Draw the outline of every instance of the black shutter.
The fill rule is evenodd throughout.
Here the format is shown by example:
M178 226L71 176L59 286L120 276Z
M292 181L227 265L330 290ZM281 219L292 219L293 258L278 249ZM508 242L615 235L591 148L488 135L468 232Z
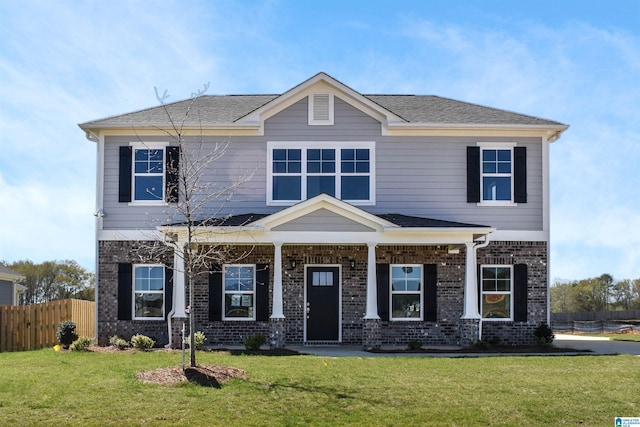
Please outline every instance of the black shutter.
M176 146L168 146L166 150L166 199L168 203L177 203L179 196L179 169L180 147Z
M121 146L119 156L119 202L131 202L132 198L132 187L131 183L132 175L132 148L128 146Z
M389 264L376 264L377 295L377 304L378 314L381 320L389 321L389 301L390 295L389 278L390 268Z
M514 147L514 203L527 203L527 170L526 164L527 162L526 147Z
M424 264L424 306L425 310L424 317L424 321L437 321L437 264Z
M477 203L481 201L480 188L480 147L469 146L467 149L467 203Z
M220 265L212 265L209 274L209 321L218 321L222 320L222 273Z
M173 270L165 266L165 288L164 297L165 299L164 303L165 311L165 317L167 317L173 307Z
M268 264L256 264L256 321L269 321L269 287L270 273Z
M514 321L525 322L527 321L528 300L528 294L527 290L528 282L528 268L527 264L514 264L514 287L513 291L514 297Z
M132 265L129 263L118 263L118 293L117 297L118 305L118 320L131 320L132 316Z

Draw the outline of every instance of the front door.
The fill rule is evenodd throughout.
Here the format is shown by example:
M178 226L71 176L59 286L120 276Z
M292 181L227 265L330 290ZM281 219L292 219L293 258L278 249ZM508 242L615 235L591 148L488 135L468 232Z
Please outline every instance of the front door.
M306 341L339 341L340 326L340 296L339 267L322 266L320 267L308 267L306 281Z

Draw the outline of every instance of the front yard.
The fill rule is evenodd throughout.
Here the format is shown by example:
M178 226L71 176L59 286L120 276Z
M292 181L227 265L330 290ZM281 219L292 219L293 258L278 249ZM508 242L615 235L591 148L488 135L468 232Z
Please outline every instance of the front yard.
M17 353L0 353L0 414L4 425L243 425L258 426L327 425L359 425L368 426L431 425L463 426L472 425L510 426L559 425L613 425L614 416L640 416L640 358L633 356L588 356L441 358L424 357L328 358L313 356L234 356L227 353L198 352L198 363L235 367L246 371L249 379L235 378L216 389L187 383L175 386L145 384L135 379L138 371L180 365L181 353L168 351L101 353L55 352L50 349Z

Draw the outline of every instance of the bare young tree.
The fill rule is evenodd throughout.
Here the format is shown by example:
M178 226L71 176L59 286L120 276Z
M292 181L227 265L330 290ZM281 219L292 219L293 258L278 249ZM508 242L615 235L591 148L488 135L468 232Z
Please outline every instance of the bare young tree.
M251 252L251 247L244 246L240 251L226 242L218 244L208 239L206 244L199 243L204 232L211 234L211 227L223 225L228 216L223 215L225 205L232 197L237 189L252 179L256 170L238 171L234 182L218 180L216 174L217 164L226 153L231 141L230 137L217 141L210 137L205 137L205 129L200 114L201 100L209 86L205 85L187 101L171 104L167 103L167 90L160 94L156 88L156 96L167 119L167 126L156 127L172 141L167 150L166 174L167 178L166 196L169 206L159 228L163 235L137 251L141 258L168 259L167 251L182 259L184 267L182 271L173 265L174 272L185 275L191 311L189 321L190 365L196 367L195 346L195 317L193 313L195 306L195 281L198 274L209 274L209 265L239 261ZM180 235L166 231L180 229Z

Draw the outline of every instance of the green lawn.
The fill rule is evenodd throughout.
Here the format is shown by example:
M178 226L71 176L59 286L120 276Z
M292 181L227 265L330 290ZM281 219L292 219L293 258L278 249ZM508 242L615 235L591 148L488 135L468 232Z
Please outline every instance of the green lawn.
M180 353L127 351L116 354L39 351L0 354L0 418L3 425L231 425L264 426L325 425L396 426L414 425L465 426L613 425L614 416L640 416L640 357L627 355L611 356L441 358L422 357L362 358L326 358L315 356L233 356L226 353L198 353L199 363L227 365L245 369L251 378L247 381L236 379L216 389L187 384L171 387L138 383L135 377L137 371L180 364Z

